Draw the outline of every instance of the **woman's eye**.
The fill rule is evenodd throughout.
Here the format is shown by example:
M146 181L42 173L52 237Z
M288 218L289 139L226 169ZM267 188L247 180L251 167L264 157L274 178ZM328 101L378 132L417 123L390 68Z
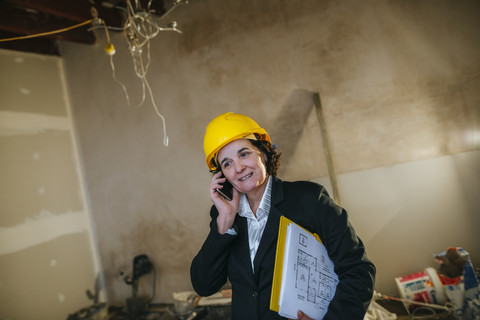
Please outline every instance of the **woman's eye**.
M248 156L249 153L247 152L243 152L241 153L240 154L241 159L242 158Z
M232 164L231 163L230 161L227 161L223 163L223 168L227 168L228 167Z

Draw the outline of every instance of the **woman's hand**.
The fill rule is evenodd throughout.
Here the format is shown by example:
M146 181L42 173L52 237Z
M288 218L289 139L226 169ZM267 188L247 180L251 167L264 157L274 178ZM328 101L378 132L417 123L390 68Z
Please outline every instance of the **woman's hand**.
M222 234L226 232L228 229L232 228L236 214L237 214L239 205L239 194L237 190L233 187L233 196L231 201L227 200L215 190L217 189L221 189L222 187L221 183L224 183L226 180L221 171L215 174L214 174L210 184L210 195L211 199L218 211L219 215L217 218L217 224L218 232Z
M313 320L313 319L309 317L301 311L299 310L297 313L298 320Z

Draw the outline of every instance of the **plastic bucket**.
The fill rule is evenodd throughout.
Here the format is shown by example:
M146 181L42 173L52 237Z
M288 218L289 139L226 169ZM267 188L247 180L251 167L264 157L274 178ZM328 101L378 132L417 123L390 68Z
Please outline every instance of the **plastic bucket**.
M447 301L443 286L435 269L433 268L426 268L425 270L405 276L395 278L396 285L401 298L414 301L437 304L442 305Z

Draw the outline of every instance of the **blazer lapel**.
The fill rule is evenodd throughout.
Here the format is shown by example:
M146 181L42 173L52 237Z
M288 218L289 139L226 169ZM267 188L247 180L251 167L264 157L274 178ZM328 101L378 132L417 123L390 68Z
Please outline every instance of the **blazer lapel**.
M248 236L248 230L247 219L243 217L237 215L236 222L238 229L238 235L240 244L240 251L239 258L242 264L246 268L243 270L248 270L248 273L253 276L253 272L252 265L250 257L250 252Z
M271 206L266 226L255 257L254 260L254 266L255 270L257 270L263 258L272 245L276 245L278 233L280 218L282 214L276 207L277 204L283 200L283 194L282 181L275 177L272 186L272 195ZM259 274L256 271L255 274Z

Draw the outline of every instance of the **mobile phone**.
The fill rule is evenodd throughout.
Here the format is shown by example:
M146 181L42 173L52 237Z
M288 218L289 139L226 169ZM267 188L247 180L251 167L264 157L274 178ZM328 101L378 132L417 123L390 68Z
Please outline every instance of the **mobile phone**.
M223 196L226 200L231 201L233 198L233 187L231 183L226 179L226 181L220 185L224 186L221 188L217 188L216 191Z

